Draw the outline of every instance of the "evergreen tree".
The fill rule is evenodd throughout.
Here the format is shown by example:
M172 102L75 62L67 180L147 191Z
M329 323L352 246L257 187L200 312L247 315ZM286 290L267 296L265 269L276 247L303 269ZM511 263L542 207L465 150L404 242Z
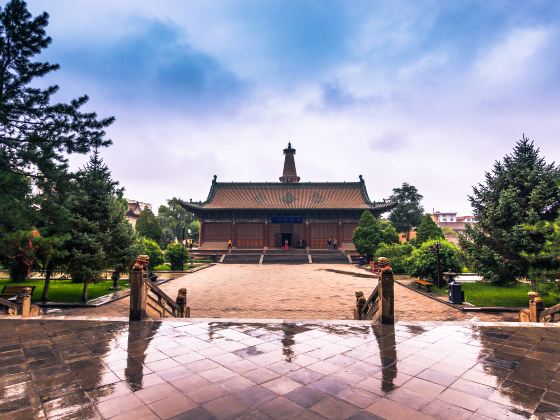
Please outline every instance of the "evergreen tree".
M51 38L46 35L45 29L48 24L48 13L43 13L35 17L31 16L24 1L18 0L10 0L0 11L0 172L7 172L35 177L48 176L49 173L66 167L66 156L70 153L87 153L93 145L105 146L110 144L110 140L105 139L104 129L113 122L113 118L98 120L96 113L83 113L79 110L88 100L87 95L67 103L51 103L52 96L58 91L58 86L50 86L44 89L37 86L35 79L41 78L58 69L59 65L34 60L51 42Z
M380 223L382 231L381 234L382 234L381 243L388 244L397 244L400 242L399 235L396 230L393 226L391 222L387 220L380 220Z
M469 197L477 222L474 226L467 226L465 235L460 238L460 242L473 268L485 278L499 284L515 282L519 278L529 278L535 288L539 272L547 266L553 265L556 256L543 254L551 235L550 224L558 217L560 208L560 169L553 163L548 165L533 142L524 137L515 144L513 152L494 164L492 171L486 173L485 182L473 188L473 195Z
M136 231L139 235L152 240L159 244L161 248L164 245L163 240L163 232L158 222L158 220L152 211L152 210L146 207L144 210L142 210L136 222Z
M148 256L149 260L148 264L151 272L155 267L164 263L165 261L164 254L160 246L154 241L150 239L144 238L141 240L142 250L142 254Z
M183 270L184 264L187 260L189 255L187 248L182 244L177 242L173 242L168 245L166 252L167 258L171 265L171 270Z
M357 251L361 254L366 255L368 259L372 258L377 248L382 241L383 237L382 227L378 219L375 218L369 210L365 210L361 216L358 225L353 233L353 242Z
M158 210L158 214L157 219L162 230L162 242L165 244L171 243L176 238L180 241L187 239L189 228L194 219L194 215L181 206L177 198L173 198L167 201L167 205L161 205Z
M112 180L109 169L103 162L96 147L88 164L77 174L71 207L72 236L69 242L70 257L69 270L74 281L83 281L84 285L82 300L87 301L87 291L89 283L98 279L102 270L110 267L120 269L125 267L133 261L134 253L131 249L134 245L134 237L132 229L128 228L125 216L125 207L119 199L122 195L122 190L117 188L118 183Z
M444 233L440 227L435 223L430 214L424 215L416 233L416 245L420 245L429 240L436 239L445 239Z
M407 242L409 240L410 230L415 227L418 227L421 222L424 210L420 203L423 197L420 193L419 195L417 188L405 182L400 188L395 188L391 197L391 200L398 204L396 205L390 214L389 219L397 231L405 233Z

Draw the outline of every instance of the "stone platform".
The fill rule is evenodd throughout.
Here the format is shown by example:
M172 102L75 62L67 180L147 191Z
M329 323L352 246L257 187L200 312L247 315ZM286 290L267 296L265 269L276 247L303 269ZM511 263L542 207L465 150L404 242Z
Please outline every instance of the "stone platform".
M0 419L60 418L179 419L241 418L356 419L379 418L402 419L450 418L455 419L558 418L560 413L560 328L506 323L430 322L398 323L393 326L374 326L358 321L333 321L229 320L201 319L130 323L117 319L43 319L0 319Z

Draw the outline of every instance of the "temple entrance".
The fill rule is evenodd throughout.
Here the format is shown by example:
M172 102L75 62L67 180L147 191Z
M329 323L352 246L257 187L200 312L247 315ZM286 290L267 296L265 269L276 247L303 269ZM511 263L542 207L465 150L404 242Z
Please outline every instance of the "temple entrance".
M292 242L292 233L282 233L281 236L281 245L284 245L287 240L288 242L288 246L291 247L292 247L293 243Z

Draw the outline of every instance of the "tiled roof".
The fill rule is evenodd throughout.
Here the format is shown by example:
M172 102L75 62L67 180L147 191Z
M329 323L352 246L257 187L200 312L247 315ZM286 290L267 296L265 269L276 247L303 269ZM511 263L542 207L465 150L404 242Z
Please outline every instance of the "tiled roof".
M206 202L199 204L188 204L189 207L201 209L359 209L378 208L386 206L391 207L390 203L372 203L367 195L363 182L337 183L298 183L294 184L278 183L222 183L214 182Z

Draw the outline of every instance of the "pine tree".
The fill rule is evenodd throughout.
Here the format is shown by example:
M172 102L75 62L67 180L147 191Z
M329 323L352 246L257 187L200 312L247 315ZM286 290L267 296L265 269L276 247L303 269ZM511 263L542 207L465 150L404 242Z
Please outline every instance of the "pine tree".
M395 188L391 197L391 200L398 204L396 206L390 213L389 219L397 231L405 233L407 242L409 240L410 230L415 227L418 227L421 222L424 210L420 203L423 197L420 193L419 195L417 188L405 182L400 188Z
M420 224L417 230L416 237L416 244L420 245L429 240L436 239L445 239L444 233L440 227L435 223L430 215L424 215Z
M382 241L383 237L382 227L378 219L375 218L370 211L366 210L361 215L358 225L353 233L353 242L357 251L361 254L366 255L368 259L372 258L377 248Z
M181 241L187 238L187 233L190 226L194 219L194 215L183 208L179 203L178 198L173 198L167 201L167 205L161 205L158 210L158 214L157 219L162 230L162 241L164 244L168 244L175 240L176 238Z
M550 236L550 230L546 225L551 223L558 217L560 208L560 168L553 163L548 165L532 141L524 136L515 145L513 152L494 164L492 171L485 174L485 182L473 188L473 195L469 197L477 221L476 225L467 227L465 235L460 238L460 242L473 268L485 278L499 284L511 283L520 278L529 278L535 288L537 277L530 275L539 271L539 266L544 267L554 263L552 254L547 258L536 258L545 248Z
M87 301L87 290L90 282L97 280L102 270L110 267L119 270L124 270L133 261L135 243L133 231L129 227L124 215L126 210L120 199L122 195L122 190L118 188L118 183L111 178L111 173L99 155L99 151L96 147L89 162L77 175L71 206L72 237L69 242L70 255L69 270L73 280L84 283L82 301Z
M18 0L10 0L0 11L0 171L26 175L34 177L48 176L50 172L66 168L67 153L87 153L93 145L106 146L110 144L110 140L105 139L105 128L113 122L113 118L98 120L96 113L84 113L79 110L89 100L86 95L67 103L51 103L52 96L58 91L58 85L50 86L44 89L37 87L34 79L41 78L58 69L59 65L33 60L52 42L45 30L48 24L48 13L43 13L35 17L31 16L24 1Z

